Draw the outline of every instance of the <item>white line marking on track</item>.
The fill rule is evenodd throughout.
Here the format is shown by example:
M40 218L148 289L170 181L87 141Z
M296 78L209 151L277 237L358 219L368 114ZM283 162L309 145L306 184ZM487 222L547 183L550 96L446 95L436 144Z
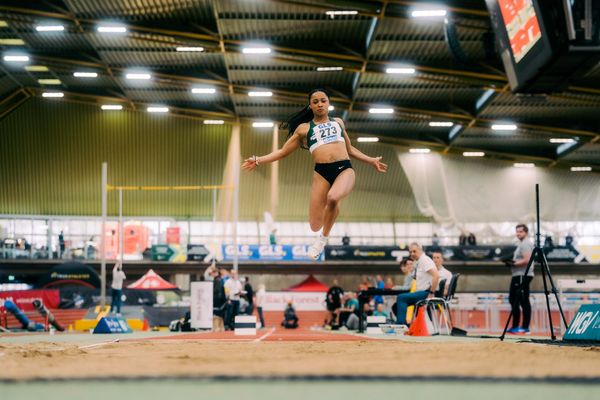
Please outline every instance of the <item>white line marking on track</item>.
M276 329L274 326L271 330L260 337L256 339L253 340L253 342L260 342L268 337L274 333Z
M80 349L84 349L96 347L105 345L108 344L117 343L120 341L118 338L111 341L110 341L89 345L77 347Z

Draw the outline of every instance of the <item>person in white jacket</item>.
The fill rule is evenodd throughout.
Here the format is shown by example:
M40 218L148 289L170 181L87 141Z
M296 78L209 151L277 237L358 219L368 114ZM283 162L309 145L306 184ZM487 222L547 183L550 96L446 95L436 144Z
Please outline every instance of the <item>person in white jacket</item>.
M122 297L122 293L123 281L127 278L122 268L122 264L119 262L117 262L114 267L112 271L112 283L111 287L112 291L111 305L110 312L112 313L115 308L118 315L121 313Z

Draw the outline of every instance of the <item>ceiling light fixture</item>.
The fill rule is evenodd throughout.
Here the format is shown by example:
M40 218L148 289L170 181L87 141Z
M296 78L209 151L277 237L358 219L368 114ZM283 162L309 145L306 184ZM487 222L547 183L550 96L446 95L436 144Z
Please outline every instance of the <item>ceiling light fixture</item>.
M274 125L274 123L270 121L258 121L252 123L252 126L256 128L272 128Z
M123 106L121 105L102 105L101 108L101 110L106 111L119 111L123 109Z
M201 47L189 47L181 46L176 48L176 51L181 52L203 52L205 48Z
M269 91L251 91L247 94L251 97L271 97L273 93Z
M42 92L42 97L47 98L62 98L64 97L64 93L60 92L44 92L43 94Z
M197 94L212 94L216 93L216 89L214 88L192 88L192 93Z
M30 60L29 56L25 55L18 55L14 54L16 55L6 55L3 57L4 61L9 62L27 62Z
M49 78L46 78L42 79L38 79L38 83L42 85L61 85L62 83L59 79Z
M531 163L514 163L513 166L519 168L531 168L535 167L535 164Z
M517 130L517 125L513 124L493 124L491 127L492 130L499 131L513 131Z
M267 47L246 47L242 49L243 54L270 54L271 52L271 48Z
M124 26L99 26L96 30L100 33L126 33L128 29Z
M150 106L152 107L147 107L147 112L152 113L167 113L169 112L169 108L164 106Z
M416 71L415 68L403 67L389 67L391 68L386 68L386 73L389 74L415 74Z
M550 141L550 143L573 143L577 140L570 138L552 138L548 141Z
M127 73L126 75L126 79L135 80L149 80L151 79L151 75L148 73Z
M65 29L63 25L39 25L34 29L39 32L60 32L65 30L63 29Z
M343 67L318 67L315 69L319 72L337 71L339 71L343 70Z
M430 10L415 10L411 12L411 16L414 18L422 18L441 17L445 17L447 14L447 10L439 9L435 10L434 9Z
M370 108L369 111L369 113L374 114L392 114L394 113L394 109L392 108Z
M579 167L572 167L569 169L573 172L588 172L592 171L592 167L590 166L583 166Z
M95 78L99 75L95 72L74 72L73 75L74 77L83 78Z

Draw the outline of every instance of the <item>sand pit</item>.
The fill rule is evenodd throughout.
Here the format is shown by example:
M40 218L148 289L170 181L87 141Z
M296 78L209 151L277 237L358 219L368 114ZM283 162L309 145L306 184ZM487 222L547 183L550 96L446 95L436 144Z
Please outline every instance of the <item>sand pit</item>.
M573 378L600 378L600 347L567 347L522 343L477 340L458 342L429 342L425 343L390 340L375 341L371 340L312 342L223 342L195 340L171 340L134 340L89 347L67 343L40 342L31 344L0 345L0 379L17 380L67 378L186 377L245 376L381 376L390 377L394 376L528 378L568 377Z

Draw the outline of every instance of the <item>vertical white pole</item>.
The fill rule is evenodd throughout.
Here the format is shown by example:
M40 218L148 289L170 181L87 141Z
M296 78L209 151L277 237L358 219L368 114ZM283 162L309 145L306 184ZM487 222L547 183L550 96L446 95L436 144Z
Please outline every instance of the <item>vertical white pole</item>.
M102 204L102 212L101 235L101 305L101 310L103 310L105 306L106 301L105 296L106 298L106 239L105 235L107 214L107 163L103 161L102 166L102 186L101 190Z
M123 261L124 247L123 249L124 243L124 237L123 214L123 193L122 188L119 188L119 241L119 245L120 251L119 260L122 266Z
M213 214L212 223L213 221L212 228L212 238L213 236L212 250L214 253L211 262L212 266L216 266L216 256L218 249L216 248L218 243L218 239L217 241L216 237L217 205L217 189L213 187Z
M273 162L271 165L271 199L270 197L271 205L271 214L274 221L278 220L277 219L279 195L278 189L279 185L278 173L279 169L278 166L279 162ZM276 124L273 129L272 138L272 151L278 150L278 136L279 130Z
M53 219L49 218L51 219L48 219L47 240L48 255L48 259L53 259L52 243L53 229Z
M234 160L233 167L234 171L233 216L233 227L234 251L233 270L238 271L238 263L239 259L238 248L238 231L239 209L239 186L240 174L241 152L239 143L241 138L239 137L241 128L239 121L238 121L235 128L238 130L237 135L238 145L235 150L237 152L233 158Z

